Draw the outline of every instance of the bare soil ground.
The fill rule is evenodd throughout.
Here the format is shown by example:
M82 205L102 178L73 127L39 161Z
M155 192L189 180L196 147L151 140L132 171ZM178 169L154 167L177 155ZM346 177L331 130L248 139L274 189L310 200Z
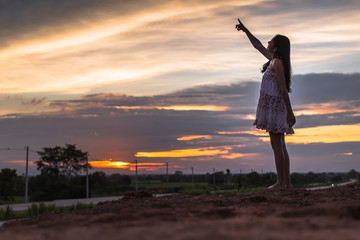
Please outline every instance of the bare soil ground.
M103 203L99 204L97 208L56 215L50 214L19 221L7 222L0 230L0 239L19 240L83 240L87 239L96 240L110 240L127 239L131 240L144 239L214 239L218 240L233 239L279 240L284 239L322 239L326 240L337 239L360 240L360 187L357 183L341 187L322 190L309 191L305 190L294 190L290 192L272 192L266 191L244 194L234 194L221 196L205 195L198 196L174 195L159 197L149 197L148 192L139 192L131 194L121 200Z

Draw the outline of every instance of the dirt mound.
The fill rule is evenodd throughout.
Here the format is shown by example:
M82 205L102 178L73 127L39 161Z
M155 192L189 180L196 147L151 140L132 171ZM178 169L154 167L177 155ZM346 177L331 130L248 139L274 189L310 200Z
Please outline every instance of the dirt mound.
M97 208L56 215L48 215L36 217L25 220L6 223L0 230L0 239L25 240L65 239L69 240L82 239L110 240L115 239L240 239L329 239L359 239L360 233L360 185L353 185L316 191L298 190L286 192L272 192L266 191L244 194L232 194L221 196L206 195L192 196L177 194L160 197L155 197L149 192L128 193L123 199L99 204Z

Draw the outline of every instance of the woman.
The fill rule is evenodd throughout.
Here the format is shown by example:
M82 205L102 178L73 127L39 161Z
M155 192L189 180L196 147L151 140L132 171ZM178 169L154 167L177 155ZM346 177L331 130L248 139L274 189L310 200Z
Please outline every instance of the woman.
M269 133L272 147L274 154L277 173L277 183L270 187L275 190L287 190L292 188L290 177L289 158L285 143L284 133L289 134L294 134L292 127L296 121L291 105L289 96L291 81L290 45L290 40L286 37L281 35L277 35L268 42L268 46L266 49L259 40L251 34L251 33L242 23L238 18L239 24L236 25L236 30L245 32L252 45L263 55L269 60L263 65L262 72L264 73L261 85L260 95L256 113L256 119L254 123L257 128L265 130Z

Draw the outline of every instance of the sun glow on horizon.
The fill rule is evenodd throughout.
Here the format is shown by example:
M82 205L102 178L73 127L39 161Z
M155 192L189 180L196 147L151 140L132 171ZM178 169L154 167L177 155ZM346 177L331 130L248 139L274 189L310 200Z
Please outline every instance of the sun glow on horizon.
M96 161L89 161L90 165L96 168L117 168L126 169L130 167L130 163L128 162L116 161L112 161L112 159L108 159L110 160Z
M134 163L119 161L115 161L111 159L107 160L99 161L89 161L92 167L97 168L111 168L126 169L130 171L135 171L136 167L136 165L138 169L142 169L148 171L154 171L159 170L159 169L164 167L166 165L163 163L150 163L142 162Z

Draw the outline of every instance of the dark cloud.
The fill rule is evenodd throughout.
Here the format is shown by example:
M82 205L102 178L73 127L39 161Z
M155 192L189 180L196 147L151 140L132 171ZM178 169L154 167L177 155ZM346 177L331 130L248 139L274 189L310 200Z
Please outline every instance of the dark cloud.
M344 113L328 114L318 115L298 116L296 127L301 128L315 127L319 126L336 125L342 124L343 125L349 125L356 124L360 122L360 116L355 116L353 115L359 112L346 112Z
M293 77L293 85L294 93L290 95L295 102L295 104L303 104L320 103L342 101L354 101L355 99L354 105L359 106L360 73L349 74L329 73L323 73L321 74L315 74L297 75Z
M82 97L84 98L73 100L67 100L53 101L52 106L62 105L65 103L76 104L80 105L89 103L100 102L108 106L157 106L182 105L212 105L236 107L240 105L242 106L253 105L257 97L257 93L259 90L259 83L255 82L247 82L243 83L239 83L211 85L198 86L167 94L152 96L140 96L138 97L121 94L93 94Z
M134 2L122 0L103 0L101 1L93 0L34 0L30 1L24 0L0 0L0 40L2 44L11 41L17 40L20 38L26 38L36 36L36 34L44 34L56 32L60 29L72 28L76 27L80 28L113 16L124 16L133 14L135 12L140 12L150 7L154 7L163 3L163 1L159 1L143 0Z
M34 98L29 101L22 101L21 104L26 105L30 105L35 106L43 103L43 102L48 98L44 97L39 99L38 98Z
M225 112L213 112L212 115L217 116L243 114L254 114L259 90L259 82L236 83L198 86L163 95L149 96L132 96L117 94L92 94L76 100L54 101L51 106L67 106L71 108L75 106L81 108L90 104L100 104L107 107L122 106L160 106L183 105L208 105L227 106L230 108ZM305 126L324 125L334 125L342 123L350 124L358 122L359 116L352 116L357 113L350 110L360 107L360 102L358 90L360 87L360 74L345 74L325 73L320 74L295 75L293 78L293 91L290 95L295 110L304 110L308 104L312 104L333 103L334 107L339 109L348 110L349 112L307 116L300 117ZM89 111L86 107L84 111ZM103 109L98 110L103 112Z

